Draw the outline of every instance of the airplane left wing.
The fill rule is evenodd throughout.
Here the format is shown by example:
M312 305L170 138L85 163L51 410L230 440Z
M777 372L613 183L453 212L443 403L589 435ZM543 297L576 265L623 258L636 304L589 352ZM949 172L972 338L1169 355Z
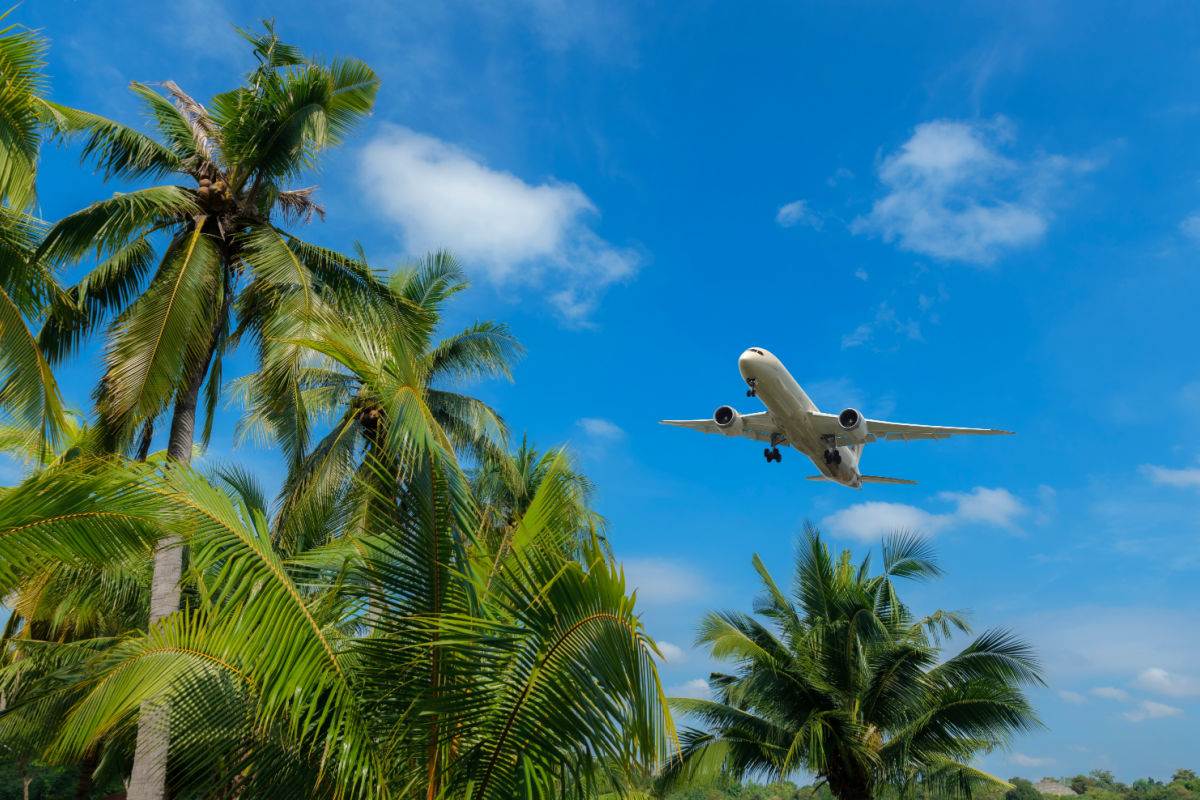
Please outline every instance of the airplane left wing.
M932 426L865 419L867 434L863 440L852 439L840 425L837 414L811 413L810 417L819 434L836 436L836 444L866 443L886 440L890 441L899 440L944 439L954 435L1006 435L1014 432L994 429Z
M773 436L775 445L783 444L787 439L771 417L769 412L758 412L752 414L740 415L741 431L734 426L722 428L712 418L697 420L661 420L661 424L698 430L704 433L714 433L726 436L740 436L771 445Z

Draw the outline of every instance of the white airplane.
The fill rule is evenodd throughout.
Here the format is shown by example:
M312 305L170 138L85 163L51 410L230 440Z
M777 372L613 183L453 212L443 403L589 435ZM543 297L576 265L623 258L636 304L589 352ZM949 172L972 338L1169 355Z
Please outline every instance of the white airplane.
M790 445L810 458L821 474L807 480L835 482L859 490L864 483L916 485L915 481L860 474L858 467L863 446L871 442L886 440L943 439L955 435L992 435L1013 433L1002 430L918 425L866 419L855 408L847 408L839 414L822 414L777 357L762 348L750 347L740 357L737 365L748 386L747 397L759 396L768 411L742 415L726 404L719 407L710 420L664 420L660 423L730 436L741 436L769 444L763 453L768 463L782 460L778 445Z

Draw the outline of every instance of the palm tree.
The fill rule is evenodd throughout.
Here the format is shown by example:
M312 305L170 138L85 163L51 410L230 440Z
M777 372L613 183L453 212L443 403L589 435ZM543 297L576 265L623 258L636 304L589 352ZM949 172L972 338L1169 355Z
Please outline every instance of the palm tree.
M188 796L447 798L466 800L558 796L583 798L613 774L659 761L673 735L647 638L619 567L595 540L579 549L576 530L556 525L577 502L564 462L552 463L502 554L473 539L480 513L469 497L449 500L453 489L433 451L408 450L410 467L392 502L372 504L369 522L351 543L336 540L286 557L276 552L261 492L234 473L215 485L184 466L166 468L109 460L105 469L78 461L44 470L13 489L0 508L0 591L26 572L60 560L102 565L144 551L162 525L171 524L187 538L195 602L145 630L128 631L105 647L77 646L64 653L73 667L67 688L31 696L0 717L0 738L32 720L57 719L48 747L51 757L74 761L109 737L125 735L146 703L157 698L172 714L172 790ZM363 575L380 588L370 596L384 607L364 634Z
M459 459L482 464L503 458L504 422L493 408L457 390L467 381L511 376L511 364L522 348L503 324L479 320L458 333L439 339L439 322L446 302L468 286L456 260L442 251L392 273L384 291L345 293L308 318L280 313L260 333L262 369L234 383L247 410L241 433L281 445L290 470L280 499L281 535L285 547L300 533L291 526L292 510L300 505L357 508L361 520L365 502L380 496L391 498L412 457L412 449L436 453L453 482L463 482ZM323 420L333 422L328 433L310 447L311 430ZM294 376L287 384L277 376Z
M13 415L25 427L34 432L39 449L53 442L63 421L62 403L50 366L40 350L27 322L39 319L58 288L50 272L33 257L41 232L41 223L27 213L34 206L37 161L41 142L40 98L45 89L42 74L45 40L34 32L10 24L0 29L0 410ZM1 23L11 12L0 14Z
M817 530L808 526L799 549L791 594L782 592L756 555L754 563L765 590L754 608L760 619L738 612L709 613L702 622L698 639L715 659L733 661L736 672L711 676L712 700L672 699L673 706L705 724L705 729L690 729L680 736L684 746L665 772L669 782L698 773L723 771L737 778L754 772L781 779L802 769L826 781L838 800L869 800L886 786L906 794L921 786L939 795L969 797L974 787L1005 783L969 765L974 756L1006 745L1012 736L1040 725L1022 687L1042 682L1032 648L1010 632L989 629L955 655L941 661L940 642L954 631L970 632L959 614L940 611L918 618L897 598L895 578L926 580L941 574L927 542L916 535L892 535L883 542L883 574L871 576L869 556L856 566L847 551L835 562Z
M281 42L268 22L264 32L239 31L252 45L258 64L241 87L214 97L209 110L170 81L163 84L170 99L144 84L132 83L159 140L98 116L42 101L43 116L62 137L82 138L84 157L94 159L105 176L142 181L176 175L184 181L123 192L64 218L50 229L36 255L41 262L66 263L94 255L100 263L55 305L39 339L51 359L65 358L91 330L112 315L106 350L107 369L97 390L98 421L112 447L122 451L132 442L138 425L147 431L158 416L171 411L168 457L184 464L191 459L200 394L206 383L210 420L220 392L222 356L231 341L233 312L246 327L248 313L268 314L297 295L302 313L312 310L329 291L371 282L357 262L306 244L280 226L324 213L312 200L313 187L292 190L286 186L315 165L322 151L340 142L371 109L379 80L366 65L347 58L323 64L302 57L298 50ZM177 610L182 569L181 537L167 534L157 543L149 620L152 624ZM130 798L161 798L165 773L167 737L147 724L139 740ZM253 295L257 301L239 306L238 295ZM160 259L155 251L159 239L166 242Z

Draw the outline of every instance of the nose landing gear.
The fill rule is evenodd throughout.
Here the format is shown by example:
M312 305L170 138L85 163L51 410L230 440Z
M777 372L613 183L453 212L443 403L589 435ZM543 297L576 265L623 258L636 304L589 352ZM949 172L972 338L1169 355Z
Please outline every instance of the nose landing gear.
M780 452L777 447L764 449L764 456L769 464L773 461L780 462L782 457Z
M746 381L750 388L747 390L746 395L748 397L756 397L756 378L751 378Z

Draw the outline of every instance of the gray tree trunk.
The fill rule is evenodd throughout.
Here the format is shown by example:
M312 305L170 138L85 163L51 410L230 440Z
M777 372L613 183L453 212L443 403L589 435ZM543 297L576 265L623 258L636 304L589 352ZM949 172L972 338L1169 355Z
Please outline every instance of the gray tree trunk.
M163 800L166 796L167 763L170 737L169 724L169 706L149 700L139 710L138 731L133 764L127 791L127 800ZM217 334L223 326L229 307L228 297L218 315L207 358L197 366L177 395L167 448L168 460L189 465L194 440L195 420L200 391L212 360L217 341ZM179 609L183 559L181 537L172 535L159 540L155 548L148 625L152 626Z

